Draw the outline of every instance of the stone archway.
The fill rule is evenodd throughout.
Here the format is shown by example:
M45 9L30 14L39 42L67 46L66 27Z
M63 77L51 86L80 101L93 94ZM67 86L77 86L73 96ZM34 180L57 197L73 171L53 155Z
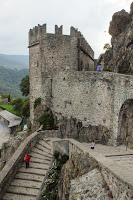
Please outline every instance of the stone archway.
M128 146L131 148L133 148L133 99L129 99L124 102L124 103L121 107L119 114L118 128L118 132L117 143L120 144L124 144L128 143Z

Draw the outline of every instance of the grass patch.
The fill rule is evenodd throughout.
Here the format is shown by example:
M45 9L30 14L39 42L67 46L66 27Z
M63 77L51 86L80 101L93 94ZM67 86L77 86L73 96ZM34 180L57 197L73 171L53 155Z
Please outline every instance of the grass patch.
M16 110L15 112L14 107L15 106L11 105L0 104L0 108L1 108L10 112L16 115Z

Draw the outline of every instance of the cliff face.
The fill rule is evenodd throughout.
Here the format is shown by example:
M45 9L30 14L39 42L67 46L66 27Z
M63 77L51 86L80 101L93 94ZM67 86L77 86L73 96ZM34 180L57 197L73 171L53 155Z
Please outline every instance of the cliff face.
M132 2L130 9L130 13L129 13L124 10L117 12L112 16L112 20L110 23L109 32L112 37L111 41L112 47L112 49L108 50L105 54L104 56L106 68L107 66L111 71L124 73L129 72L133 72L133 58L132 60L133 54L133 4Z

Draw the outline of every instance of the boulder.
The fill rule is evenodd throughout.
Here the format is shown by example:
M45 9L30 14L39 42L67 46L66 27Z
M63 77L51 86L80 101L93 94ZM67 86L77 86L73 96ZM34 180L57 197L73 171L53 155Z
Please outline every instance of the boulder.
M130 14L124 10L122 10L120 11L115 13L112 17L112 21L110 22L109 33L113 38L117 36L124 31L127 25L131 21L130 16Z
M113 72L124 73L129 73L133 72L133 58L132 60L133 54L133 2L131 5L130 13L129 13L124 10L117 12L113 15L112 20L110 23L109 32L112 37L111 39L112 49L109 51L111 52L105 52L104 57L106 68L111 69L109 70Z

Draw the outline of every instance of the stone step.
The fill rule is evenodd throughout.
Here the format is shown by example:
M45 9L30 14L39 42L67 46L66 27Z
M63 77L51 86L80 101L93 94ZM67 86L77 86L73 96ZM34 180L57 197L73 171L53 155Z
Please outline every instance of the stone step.
M36 197L32 196L29 196L18 194L6 193L3 198L2 200L36 200Z
M42 160L49 160L50 162L51 158L44 156L46 155L41 155L37 153L33 152L31 152L30 154L31 156L31 160L32 158L32 157L41 159Z
M15 179L21 179L26 180L30 180L33 181L31 180L36 181L42 182L44 178L44 176L32 174L24 173L19 172L19 173L16 174Z
M35 145L36 148L42 151L52 155L52 151L44 147L38 143Z
M28 196L29 195L36 197L39 191L39 189L31 188L22 187L14 186L10 186L8 190L7 189L8 194L9 192L12 193L19 194L23 194Z
M47 164L38 163L30 162L30 168L34 168L48 170L49 169L49 165ZM22 166L25 167L25 163L23 163ZM28 169L29 169L29 168L28 167Z
M50 164L51 160L42 160L39 158L33 157L30 159L32 160L30 161L35 163L36 162L37 163Z
M50 140L45 139L47 138L43 138L43 141L49 146L53 147L53 142Z
M26 169L25 167L21 167L19 170L19 172L29 173L38 175L42 175L45 176L47 171L48 170L40 169L32 168L28 168Z
M41 155L45 156L49 158L52 158L52 155L47 153L47 152L42 151L38 149L35 147L32 149L32 152L37 153Z
M42 182L31 181L30 179L30 181L28 180L18 179L14 179L11 184L11 186L17 186L21 187L32 188L39 189L41 187L42 183Z
M47 142L43 140L39 140L38 143L40 144L51 151L52 149L52 145L48 144Z

